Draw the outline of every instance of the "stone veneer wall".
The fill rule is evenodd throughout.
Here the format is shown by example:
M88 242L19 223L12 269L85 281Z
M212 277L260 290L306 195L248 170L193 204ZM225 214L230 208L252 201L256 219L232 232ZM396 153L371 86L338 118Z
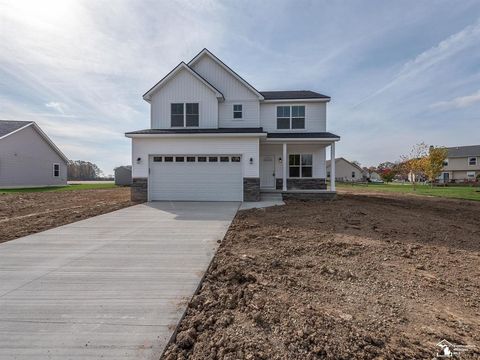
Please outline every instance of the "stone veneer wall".
M146 202L148 199L148 179L146 178L133 178L132 180L131 191L131 200L137 202Z
M327 188L326 179L322 178L287 178L287 190L326 190ZM276 178L276 189L282 190L283 179Z
M244 201L260 201L260 178L243 178L243 191Z

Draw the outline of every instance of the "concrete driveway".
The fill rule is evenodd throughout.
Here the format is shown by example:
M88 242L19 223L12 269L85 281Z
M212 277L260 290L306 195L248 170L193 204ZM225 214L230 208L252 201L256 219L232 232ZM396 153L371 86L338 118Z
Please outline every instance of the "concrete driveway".
M186 304L196 289L218 245L217 241L223 238L238 208L240 203L176 202L160 202L138 205L0 244L0 359L154 359L158 359L185 309Z

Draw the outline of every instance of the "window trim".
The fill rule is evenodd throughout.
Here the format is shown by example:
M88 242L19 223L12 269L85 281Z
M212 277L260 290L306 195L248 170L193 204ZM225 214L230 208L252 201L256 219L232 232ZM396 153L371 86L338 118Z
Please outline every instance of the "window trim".
M478 162L478 161L477 157L473 156L469 156L467 159L468 166L477 166ZM470 160L471 160L474 159L474 164L471 164Z
M288 156L288 178L299 179L310 179L314 177L313 174L313 164L314 162L313 157L313 153L289 153ZM290 156L293 155L298 155L300 156L299 161L299 165L290 165ZM312 160L312 161L311 165L303 165L302 167L302 157L305 155L310 155ZM299 169L299 175L298 177L294 177L290 176L290 167L298 167ZM310 167L311 169L311 176L304 177L302 168L304 167Z
M232 111L233 120L235 121L239 121L243 120L243 104L234 104L233 103L232 108L233 113ZM235 113L240 113L240 117L238 118L235 117ZM240 106L240 109L242 110L235 110L235 106Z
M286 105L284 104L280 104L275 106L275 127L277 131L302 131L306 130L306 104L300 104L294 103L296 104L290 104ZM278 126L278 107L288 107L290 108L289 117L289 128L287 129L279 129ZM304 113L305 115L303 116L304 122L304 127L302 128L292 128L293 114L292 108L296 106L303 107L304 107ZM298 116L294 118L299 118ZM285 117L280 117L283 118L287 118Z
M179 128L177 129L186 128L199 128L200 126L200 103L198 102L182 102L184 103L176 102L171 102L170 105L170 128ZM183 126L172 126L172 105L175 104L183 104ZM189 114L192 115L198 115L198 125L194 126L187 126L187 114L186 112L187 108L187 104L197 104L198 106L198 114Z
M52 169L53 177L60 177L60 163L53 163ZM58 167L58 175L55 175L55 171L56 173L55 168L57 165Z

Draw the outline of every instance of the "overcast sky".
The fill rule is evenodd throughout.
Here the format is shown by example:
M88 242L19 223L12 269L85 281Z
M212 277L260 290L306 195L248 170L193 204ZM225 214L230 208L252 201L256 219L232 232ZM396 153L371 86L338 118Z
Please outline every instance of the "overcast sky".
M371 1L236 1L44 0L0 0L0 119L35 120L70 158L96 162L107 175L116 166L130 163L130 142L123 133L149 127L149 107L141 95L182 60L188 61L205 46L259 90L314 90L331 96L327 120L328 130L342 136L336 153L366 165L375 165L384 160L396 160L414 144L424 140L428 144L449 146L480 144L480 1Z

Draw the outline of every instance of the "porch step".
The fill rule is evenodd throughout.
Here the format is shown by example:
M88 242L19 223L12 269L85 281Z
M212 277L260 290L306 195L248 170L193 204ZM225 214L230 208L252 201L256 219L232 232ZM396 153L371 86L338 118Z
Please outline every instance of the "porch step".
M282 201L282 194L278 192L274 193L268 193L262 192L261 195L261 201Z

